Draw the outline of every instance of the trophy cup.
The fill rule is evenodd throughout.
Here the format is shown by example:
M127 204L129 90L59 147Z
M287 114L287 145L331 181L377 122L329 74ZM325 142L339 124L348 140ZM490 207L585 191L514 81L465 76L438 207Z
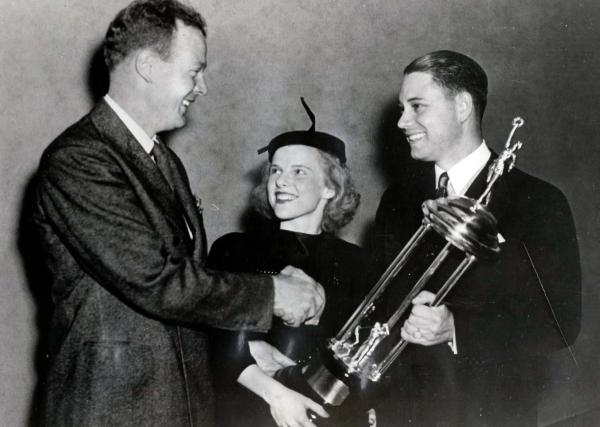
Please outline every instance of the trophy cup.
M305 384L301 391L306 392L308 384L312 396L317 395L324 404L337 407L352 393L363 389L371 382L377 382L408 345L400 336L401 327L414 298L437 273L448 273L436 278L440 284L432 306L440 305L465 272L479 259L493 257L500 251L499 238L496 219L487 207L495 184L499 177L513 169L516 159L516 151L522 147L521 141L511 145L514 132L525 123L522 118L516 117L512 123L512 127L503 150L488 170L487 185L482 195L476 200L461 196L456 196L426 201L423 206L424 214L422 224L384 273L336 336L330 339L322 350L301 370ZM441 250L430 255L430 264L417 273L409 266L413 258L420 257L419 250L431 238L438 239ZM394 302L393 281L395 285L398 279L413 281L405 289L410 289L399 302ZM443 265L452 259L457 261L449 267Z

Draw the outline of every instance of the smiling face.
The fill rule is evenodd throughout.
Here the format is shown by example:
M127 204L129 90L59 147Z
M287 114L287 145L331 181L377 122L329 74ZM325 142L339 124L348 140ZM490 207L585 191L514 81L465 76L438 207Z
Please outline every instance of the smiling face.
M320 232L324 209L328 200L335 195L334 190L327 187L322 163L318 149L302 145L288 145L280 148L273 154L267 185L268 201L276 216L281 222L280 228L303 233L316 234Z
M169 55L165 60L157 59L153 65L152 84L156 87L153 105L156 111L159 131L164 131L184 126L186 122L186 115L188 108L198 95L205 95L207 90L204 78L204 71L206 67L206 44L204 36L199 29L177 22L177 29L174 34Z
M459 155L462 132L461 122L457 105L457 97L444 88L437 84L429 73L415 72L404 76L399 97L402 113L398 126L405 134L411 150L411 156L415 159L434 162L446 170L454 162Z

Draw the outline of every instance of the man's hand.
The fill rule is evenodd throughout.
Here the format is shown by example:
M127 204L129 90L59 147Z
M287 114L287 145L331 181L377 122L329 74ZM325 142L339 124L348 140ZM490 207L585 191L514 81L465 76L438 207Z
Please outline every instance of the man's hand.
M261 340L253 340L248 342L250 352L261 370L270 377L273 377L274 373L279 370L296 364L295 362L280 352L278 349L266 342Z
M320 317L325 306L325 293L321 285L316 282L301 270L287 265L278 275L273 276L274 284L274 314L282 319L287 325L297 327L307 320L307 324L317 324Z
M421 291L413 300L413 307L410 315L403 325L401 332L402 338L408 342L428 346L446 342L452 341L454 333L454 319L452 314L445 305L434 307L426 305L432 303L435 297L433 293L426 291Z

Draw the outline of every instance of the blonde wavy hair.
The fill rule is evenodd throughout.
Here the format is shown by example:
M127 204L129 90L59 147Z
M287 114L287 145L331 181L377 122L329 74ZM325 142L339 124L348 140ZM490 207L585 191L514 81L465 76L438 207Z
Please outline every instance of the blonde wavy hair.
M339 159L328 153L317 149L325 177L325 185L335 191L334 197L329 199L324 209L321 227L324 231L333 233L345 226L352 220L360 204L360 195L355 188L354 183L350 175L348 168L340 163ZM276 217L268 201L267 192L267 184L269 177L271 163L267 162L263 168L261 182L253 191L251 201L253 207L256 211L267 219L272 219Z

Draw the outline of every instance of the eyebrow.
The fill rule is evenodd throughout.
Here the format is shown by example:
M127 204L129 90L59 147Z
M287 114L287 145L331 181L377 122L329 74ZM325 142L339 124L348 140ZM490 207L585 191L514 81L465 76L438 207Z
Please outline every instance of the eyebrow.
M307 169L312 171L314 169L306 165L300 164L293 164L289 166L292 168L302 168ZM271 167L277 167L281 169L283 169L284 168L280 165L276 163L271 163Z

